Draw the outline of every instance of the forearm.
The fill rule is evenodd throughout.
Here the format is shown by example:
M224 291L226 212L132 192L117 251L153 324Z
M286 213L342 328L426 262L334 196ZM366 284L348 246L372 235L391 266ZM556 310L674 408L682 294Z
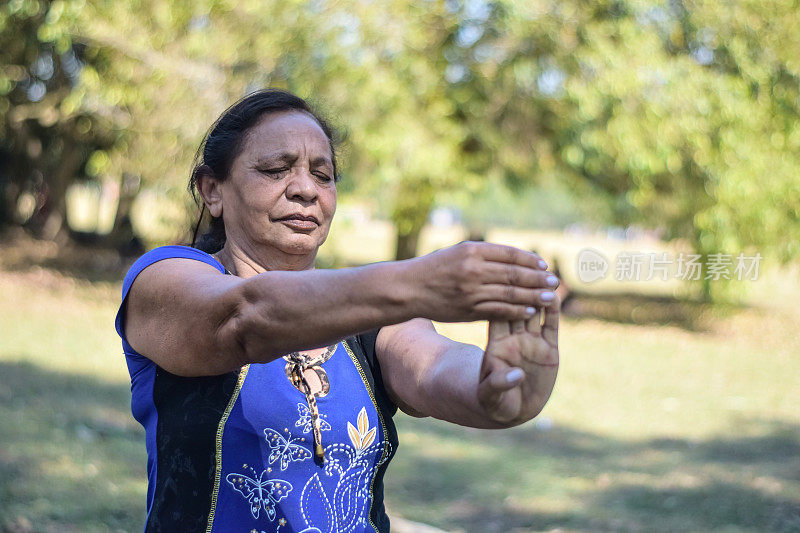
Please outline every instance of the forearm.
M554 386L558 368L557 364L539 364L527 365L525 372L533 375L527 376L520 385L520 401L527 403L520 410L521 415L512 420L502 422L493 418L479 401L478 388L481 377L481 363L485 352L477 346L458 343L453 343L452 347L439 357L424 385L426 404L425 410L430 416L465 426L488 429L505 428L521 424L533 418L540 413L549 399Z
M238 308L231 318L230 328L241 353L242 362L267 362L291 351L320 347L361 332L407 320L414 316L412 281L413 273L409 272L407 262L385 262L360 267L335 270L318 270L294 272L286 271L269 272L247 279L237 289Z
M432 417L465 426L489 429L503 428L508 426L492 420L479 402L477 394L483 350L473 345L453 342L450 348L440 355L427 376L422 381L423 398L419 408L420 412Z

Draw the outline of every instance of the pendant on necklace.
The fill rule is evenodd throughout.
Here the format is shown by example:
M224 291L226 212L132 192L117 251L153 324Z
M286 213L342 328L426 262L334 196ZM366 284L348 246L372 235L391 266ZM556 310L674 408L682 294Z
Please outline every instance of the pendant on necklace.
M315 458L322 463L324 463L324 450L322 443L320 421L318 406L316 400L316 395L312 390L304 374L302 365L298 364L294 364L291 373L291 380L294 386L304 394L307 402L311 419L311 423L314 445L314 450Z
M330 382L327 375L321 364L331 358L338 343L328 347L324 353L312 358L305 354L293 352L283 357L287 362L284 369L287 377L294 387L304 395L308 405L314 444L314 454L317 461L324 464L324 449L322 444L320 416L316 398L326 396L330 390ZM306 371L313 371L314 376L318 379L318 390L309 383Z
M301 367L304 373L306 370L314 372L319 383L318 388L314 387L315 383L303 374L315 396L319 398L325 397L330 391L330 382L327 374L324 368L320 366L303 367L303 364L288 362L285 366L285 373L290 382L301 392L305 394L303 387L299 383L293 376L293 370L295 366Z

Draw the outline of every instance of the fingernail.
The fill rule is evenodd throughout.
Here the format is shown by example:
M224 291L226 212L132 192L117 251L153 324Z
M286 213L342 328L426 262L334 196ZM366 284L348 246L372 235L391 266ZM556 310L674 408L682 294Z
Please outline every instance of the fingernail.
M527 307L526 310L526 314L528 317L532 317L535 313L536 311L534 307Z
M539 260L539 264L540 268L544 269L545 271L547 268L547 263L543 260Z
M507 373L506 378L509 383L518 381L524 377L524 373L523 370L516 368L518 369L514 369Z
M546 281L547 284L551 286L557 286L558 284L558 278L555 276L550 275L552 276L547 276Z
M549 291L544 291L546 292L542 292L540 298L544 301L549 301L553 300L554 296L554 293Z

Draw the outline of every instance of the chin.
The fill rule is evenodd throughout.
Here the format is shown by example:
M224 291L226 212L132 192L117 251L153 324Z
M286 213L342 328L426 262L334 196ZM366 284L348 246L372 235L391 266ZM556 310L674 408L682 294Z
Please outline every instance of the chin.
M296 235L289 238L277 243L276 247L283 252L292 255L304 255L315 254L324 241L309 235Z

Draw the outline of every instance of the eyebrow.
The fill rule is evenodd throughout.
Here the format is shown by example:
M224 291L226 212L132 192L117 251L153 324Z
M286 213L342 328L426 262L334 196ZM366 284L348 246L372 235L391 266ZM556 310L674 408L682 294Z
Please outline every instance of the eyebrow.
M264 156L260 156L256 161L256 165L260 165L277 162L293 163L298 159L298 155L295 153L283 151L281 152L277 152ZM318 156L311 159L311 165L316 167L324 165L332 166L332 162L328 157L322 156Z

